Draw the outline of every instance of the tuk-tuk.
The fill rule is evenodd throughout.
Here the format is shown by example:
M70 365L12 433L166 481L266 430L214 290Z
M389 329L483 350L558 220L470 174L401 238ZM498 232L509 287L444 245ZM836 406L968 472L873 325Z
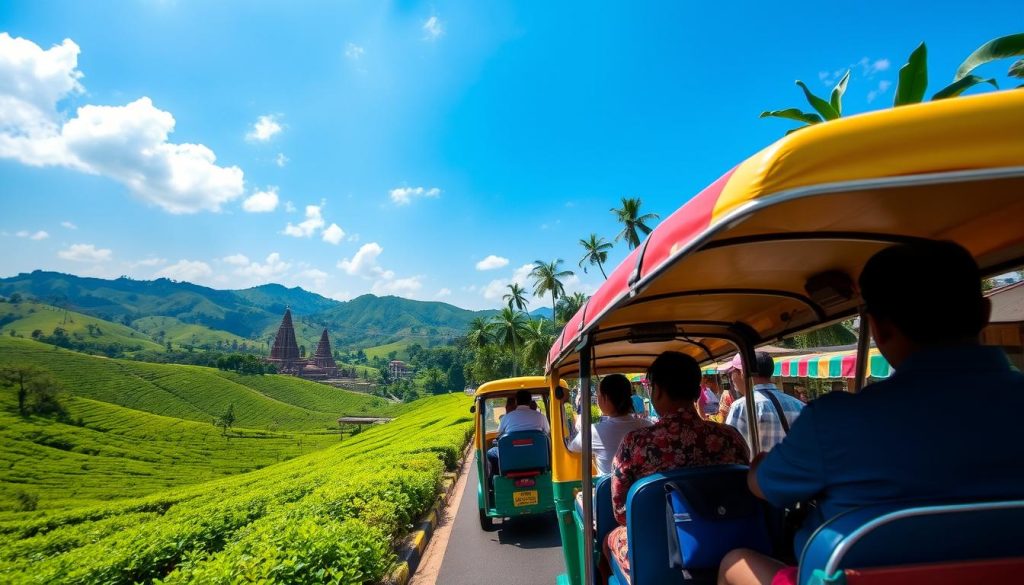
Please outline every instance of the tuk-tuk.
M506 413L506 404L521 390L530 391L537 409L550 419L552 392L547 377L533 376L497 380L483 384L476 390L471 410L475 415L474 445L479 482L477 486L479 518L481 529L492 530L494 519L545 513L554 510L551 469L551 438L541 431L522 431L506 433L499 437L498 432L501 417ZM498 449L498 469L489 469L487 453L492 446ZM566 394L569 387L563 382L555 387Z
M567 324L548 353L547 372L554 393L561 378L579 378L583 404L589 403L591 375L642 371L663 351L685 352L707 365L738 352L749 375L756 347L860 315L861 300L854 284L868 258L888 246L923 239L953 240L971 252L986 277L1024 265L1024 91L1007 91L906 106L830 121L786 136L725 174L667 218L619 266ZM800 584L856 582L850 571L883 566L903 569L904 583L935 574L954 561L970 583L1024 557L1024 544L1012 527L1024 521L1024 501L948 505L868 508L828 521L797 555ZM582 489L581 505L574 505L574 493L592 473L589 408L580 412L584 451L579 457L564 449L568 422L564 397L553 403L554 488L567 570L558 583L591 584L603 538L615 524L610 508L608 481L598 481L595 489ZM633 485L626 499L630 570L629 580L613 566L613 583L713 582L716 567L672 568L669 557L670 531L666 526L665 484L746 475L735 470L696 468L647 477ZM852 392L859 391L870 372L868 322L862 314ZM745 397L754 456L758 447L753 388L748 376ZM941 273L931 282L921 282L922 294L931 286L942 286Z

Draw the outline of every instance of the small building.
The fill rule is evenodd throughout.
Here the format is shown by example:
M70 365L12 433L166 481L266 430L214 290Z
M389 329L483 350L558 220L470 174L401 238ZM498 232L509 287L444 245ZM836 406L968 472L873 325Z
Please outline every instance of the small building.
M401 379L408 378L411 374L411 370L405 362L398 360L391 360L388 364L388 371L391 379Z

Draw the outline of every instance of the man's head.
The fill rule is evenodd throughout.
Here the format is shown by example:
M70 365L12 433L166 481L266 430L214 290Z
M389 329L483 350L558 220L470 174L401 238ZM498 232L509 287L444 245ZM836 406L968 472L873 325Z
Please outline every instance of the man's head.
M774 373L774 360L767 352L759 351L755 353L755 359L754 370L752 374L752 379L755 384L765 384L770 382L770 378ZM741 395L745 395L746 389L743 366L741 356L737 353L730 364L729 376L733 386Z
M662 415L670 413L696 401L700 395L700 387L701 373L699 366L693 358L679 352L667 351L658 356L648 369L647 378L652 385L651 399L656 411Z
M532 396L529 390L518 390L515 395L515 399L517 406L529 406L532 400Z
M874 338L881 353L895 368L908 356L921 348L976 343L980 332L988 322L990 305L981 292L979 268L968 251L956 243L947 241L928 241L894 246L877 253L867 262L859 278L859 286Z

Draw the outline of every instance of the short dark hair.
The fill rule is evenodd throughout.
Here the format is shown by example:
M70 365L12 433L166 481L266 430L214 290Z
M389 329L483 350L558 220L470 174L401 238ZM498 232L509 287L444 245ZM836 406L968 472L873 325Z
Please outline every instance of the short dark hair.
M770 377L774 375L774 361L771 355L763 351L756 351L755 355L754 374L759 376Z
M532 393L528 390L518 390L515 395L515 399L517 406L529 406L532 400Z
M877 319L889 321L909 339L923 345L937 345L955 342L977 336L987 323L987 305L981 292L980 273L977 263L966 249L952 241L923 241L893 246L877 253L868 260L859 278L860 291L868 313Z
M701 370L697 362L692 357L676 351L666 351L657 357L649 367L647 373L647 377L652 383L668 393L671 398L676 401L696 401L700 395Z
M634 412L632 397L633 391L632 386L628 379L623 374L612 374L602 379L600 383L598 391L607 398L618 414L626 414Z

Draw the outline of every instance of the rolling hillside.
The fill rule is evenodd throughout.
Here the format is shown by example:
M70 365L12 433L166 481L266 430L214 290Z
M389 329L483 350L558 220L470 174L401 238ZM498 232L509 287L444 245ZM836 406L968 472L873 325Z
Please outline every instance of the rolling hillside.
M149 336L126 326L73 311L68 311L46 304L26 301L19 303L0 303L0 329L7 333L13 330L16 334L27 338L31 336L33 331L40 331L45 335L51 335L56 327L63 328L72 339L96 345L102 345L115 343L138 350L161 350L162 346L152 341Z
M229 348L234 344L252 344L256 342L225 331L215 330L202 325L191 323L185 323L174 317L162 316L153 316L137 319L131 323L133 328L159 342L171 342L175 346L189 346L219 348L223 346Z
M336 421L340 414L388 410L388 404L381 399L286 376L243 376L206 367L146 363L90 356L45 345L31 340L3 337L0 341L0 366L13 363L35 364L52 372L56 379L75 396L97 400L159 415L206 423L225 412L233 404L237 426L252 429L276 428L282 430L324 430L337 428Z

